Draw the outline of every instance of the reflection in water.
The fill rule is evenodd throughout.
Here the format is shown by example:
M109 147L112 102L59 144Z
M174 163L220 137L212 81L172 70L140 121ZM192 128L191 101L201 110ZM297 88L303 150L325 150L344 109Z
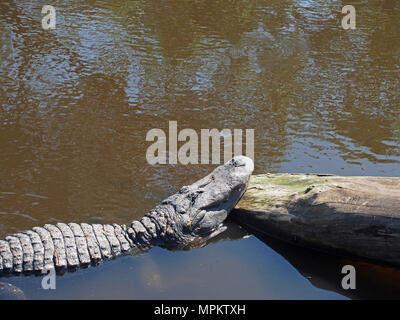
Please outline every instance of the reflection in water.
M50 222L124 222L140 217L162 199L209 172L213 166L147 165L145 158L147 146L146 133L154 127L167 131L168 121L177 120L180 128L191 128L198 131L203 128L255 128L255 172L326 172L351 175L400 175L400 111L399 98L400 44L399 31L400 3L394 0L364 1L357 4L357 30L344 30L340 27L342 1L253 0L249 1L219 0L191 1L125 1L81 1L73 0L53 1L57 11L57 30L47 31L41 30L41 9L45 1L6 0L0 2L0 236ZM270 258L264 268L272 267ZM254 243L247 239L242 245Z
M256 234L262 242L249 237L248 233L238 225L228 220L225 224L228 229L202 246L203 250L185 251L168 251L155 248L156 254L152 251L135 256L125 256L112 261L103 263L100 267L80 270L74 273L67 273L56 278L57 289L48 291L40 289L41 277L2 278L0 284L0 299L23 299L27 298L44 299L86 298L101 299L151 299L179 298L198 299L223 297L227 298L278 299L320 299L341 298L336 293L354 299L383 299L400 297L400 270L396 268L371 264L366 262L336 257L319 252L302 248L271 238ZM340 286L343 276L341 272L343 265L353 265L356 270L356 290L345 290ZM300 282L296 269L312 286ZM210 285L219 289L215 292L210 292ZM242 240L232 245L234 240ZM216 248L216 243L222 246ZM323 289L318 292L315 288Z
M43 290L40 285L41 277L18 277L4 278L0 280L12 284L20 293L28 298L43 299L78 299L82 298L103 299L213 299L223 297L227 299L309 299L316 298L323 299L342 298L341 296L325 290L318 290L299 275L295 269L265 244L253 237L249 238L247 233L241 228L235 224L228 223L228 229L213 240L200 250L180 251L171 251L155 248L146 254L122 257L112 261L103 263L99 267L80 270L74 273L67 273L56 278L56 290Z
M282 256L306 278L312 283L315 287L339 293L353 299L400 299L400 270L397 268L377 265L366 262L344 258L337 257L295 246L264 236L256 235L266 244ZM344 290L341 285L342 279L345 275L340 272L345 265L353 265L356 271L356 290Z

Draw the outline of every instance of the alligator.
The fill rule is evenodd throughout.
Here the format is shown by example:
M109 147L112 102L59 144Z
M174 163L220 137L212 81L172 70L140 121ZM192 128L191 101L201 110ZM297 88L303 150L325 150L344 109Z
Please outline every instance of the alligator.
M139 220L135 220L128 225L108 224L66 223L49 224L13 234L0 241L0 275L45 274L54 269L57 274L97 265L104 261L109 260L122 255L147 251L156 245L171 250L183 250L188 248L200 246L226 229L224 222L230 212L234 208L245 192L254 167L253 162L250 158L243 156L237 156L226 163L216 168L208 175L189 186L184 186L176 193L163 201Z

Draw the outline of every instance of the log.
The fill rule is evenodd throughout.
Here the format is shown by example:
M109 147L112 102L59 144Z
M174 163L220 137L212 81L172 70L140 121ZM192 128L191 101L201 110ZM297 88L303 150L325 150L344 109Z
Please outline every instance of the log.
M270 236L302 246L340 255L355 256L372 260L396 265L400 265L400 177L347 177L323 174L262 174L251 177L248 189L243 197L231 214L231 218L250 232Z

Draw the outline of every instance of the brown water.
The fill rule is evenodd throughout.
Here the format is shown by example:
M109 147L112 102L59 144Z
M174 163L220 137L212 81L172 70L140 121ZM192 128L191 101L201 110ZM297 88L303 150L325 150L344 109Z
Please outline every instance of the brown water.
M51 1L57 11L57 30L46 31L41 28L41 8L47 1L3 0L0 4L0 148L0 238L18 230L60 221L125 223L133 218L139 218L163 198L199 178L212 169L212 165L148 165L145 152L151 143L145 141L146 133L153 128L168 129L168 121L176 120L179 128L255 129L255 172L329 172L334 174L400 176L400 3L394 0L357 1L357 30L342 30L341 23L343 1L222 0L186 1L180 0L158 1L89 1L73 0ZM146 255L122 258L99 267L57 278L57 290L50 292L40 290L40 279L20 278L8 280L24 289L29 298L342 298L347 292L332 293L336 290L322 285L336 271L318 266L340 264L340 260L327 264L330 258L310 259L300 255L294 264L287 249L278 250L252 237L241 241L223 242L188 252L170 252L156 248ZM379 290L366 281L351 297L400 296L399 292L379 283ZM315 282L306 277L301 268L310 263L320 272ZM366 267L368 280L378 278L375 267Z

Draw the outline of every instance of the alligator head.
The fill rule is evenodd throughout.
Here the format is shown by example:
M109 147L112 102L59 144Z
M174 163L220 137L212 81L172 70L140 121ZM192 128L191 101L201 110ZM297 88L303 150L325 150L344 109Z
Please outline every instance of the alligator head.
M148 229L153 227L149 224L153 223L159 228L152 229L159 231L153 236L154 244L171 249L180 249L196 247L200 246L208 240L225 230L223 223L229 213L236 205L246 190L250 176L254 168L253 162L250 158L243 156L237 156L223 165L218 167L207 176L189 186L182 187L177 193L165 199L162 203L147 214L140 222Z

